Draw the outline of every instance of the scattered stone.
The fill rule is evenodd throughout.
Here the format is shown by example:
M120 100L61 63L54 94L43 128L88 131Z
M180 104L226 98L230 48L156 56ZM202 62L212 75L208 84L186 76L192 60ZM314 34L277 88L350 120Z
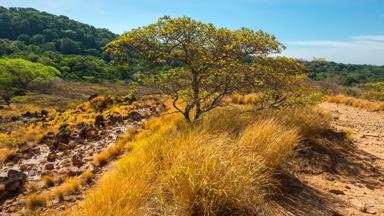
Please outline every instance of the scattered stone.
M54 168L54 164L50 163L48 163L45 165L45 169L48 170L53 170Z
M24 164L20 165L20 169L19 167L20 171L24 171L28 169L28 165Z
M107 126L105 124L105 120L103 116L104 115L98 115L95 120L95 123L94 123L96 127L103 127Z
M63 167L69 167L71 164L71 159L67 158L68 159L65 159L60 163L61 167L65 168Z
M70 137L70 132L68 131L64 128L65 129L60 129L59 133L56 136L56 138L57 142L62 143L67 143L65 144L69 143L71 136Z
M53 152L52 152L48 154L47 159L48 162L54 162L56 160L57 156L57 154Z
M83 171L77 167L72 167L68 169L67 175L68 177L72 177L76 176L81 175Z
M0 177L0 184L4 185L4 187L0 189L0 199L8 198L10 195L21 192L24 188L24 186L27 180L27 175L22 172L16 170L10 169L9 171L8 169L7 177Z
M95 138L98 134L97 135L97 130L95 128L88 126L86 126L84 127L80 130L79 136L82 138L85 139Z
M46 110L41 110L40 114L43 116L48 116L49 112Z
M11 119L11 121L19 121L20 119L20 117L16 116L12 116Z
M139 121L143 118L142 117L140 113L136 111L133 111L129 113L129 119L133 121Z
M64 143L59 143L57 148L58 148L59 151L64 151L70 149L70 146Z
M72 165L78 167L80 167L84 164L81 157L78 155L74 155L72 158Z
M345 193L343 191L335 189L331 189L330 191L329 189L329 192L337 195L345 195Z

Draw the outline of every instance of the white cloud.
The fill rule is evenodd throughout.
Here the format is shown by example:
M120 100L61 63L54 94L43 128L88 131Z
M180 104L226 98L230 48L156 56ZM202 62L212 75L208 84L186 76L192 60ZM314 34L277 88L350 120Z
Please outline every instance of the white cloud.
M289 41L285 43L287 46L287 50L283 54L288 56L305 59L320 58L324 58L328 60L346 63L369 64L384 65L384 35L361 35L352 37L348 40L319 40L297 41Z
M354 36L351 38L357 41L368 41L379 42L383 42L384 44L384 35L365 35L361 36Z

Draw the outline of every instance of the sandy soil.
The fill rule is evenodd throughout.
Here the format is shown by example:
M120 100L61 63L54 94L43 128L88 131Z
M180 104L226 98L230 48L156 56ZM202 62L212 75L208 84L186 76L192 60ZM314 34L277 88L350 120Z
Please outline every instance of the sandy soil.
M335 215L339 214L344 215L384 215L384 116L384 112L371 112L353 107L329 103L325 103L320 106L332 113L333 118L332 125L338 131L349 131L353 133L350 139L354 148L345 152L342 150L338 151L334 149L331 155L331 162L336 164L331 168L335 170L312 175L301 175L301 180L308 186L316 189L319 193L324 195L324 199L332 203L332 208L336 211Z
M332 113L332 130L327 131L320 137L313 140L307 140L298 153L295 160L289 164L289 173L282 174L281 179L282 184L281 195L272 206L272 212L268 212L267 215L312 216L322 215L337 216L344 215L348 216L367 215L384 215L384 112L371 112L353 107L329 103L325 103L320 106ZM351 136L344 131L352 132Z
M353 107L328 103L323 103L322 107L332 112L333 118L332 125L339 130L343 130L347 129L352 131L352 141L356 148L355 156L351 165L356 164L362 166L362 169L350 168L356 169L355 175L337 175L333 178L329 176L309 176L304 178L309 184L314 186L322 191L327 191L336 195L339 199L347 204L345 207L339 207L338 209L342 215L360 215L367 214L384 215L384 120L384 112L371 112Z

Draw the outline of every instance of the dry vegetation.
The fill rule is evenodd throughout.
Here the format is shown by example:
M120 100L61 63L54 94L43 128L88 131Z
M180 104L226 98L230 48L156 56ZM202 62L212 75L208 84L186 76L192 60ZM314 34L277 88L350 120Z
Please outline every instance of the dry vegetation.
M329 96L327 99L327 101L332 102L338 104L342 104L355 107L360 108L366 109L370 111L384 111L384 102L380 101L372 101L364 99L360 99L352 97L341 95L337 95L335 96Z
M75 192L79 190L82 185L84 185L89 184L93 177L93 176L92 172L88 171L86 171L80 176L76 178L71 178L67 179L61 183L61 184L56 187L54 187L50 190L45 191L39 194L33 194L29 195L26 199L26 207L31 210L34 210L47 205L47 203L55 199L62 200L65 195L68 195ZM51 183L54 181L51 179L48 181L52 181Z
M105 95L124 96L132 91L132 87L123 83L112 83L94 84L83 82L73 82L61 80L54 80L46 85L42 85L32 86L30 91L24 96L19 96L12 99L10 107L1 104L3 101L0 100L1 109L0 111L3 117L15 115L19 115L27 111L32 112L39 111L43 109L49 110L50 109L56 109L63 110L69 108L74 108L79 105L84 101L87 100L90 95L98 94L99 95Z
M80 105L75 108L71 108L61 112L54 109L47 110L47 116L36 118L31 118L28 122L24 122L22 117L18 117L18 119L14 121L7 117L4 118L2 123L0 120L0 162L4 162L15 154L14 149L21 145L27 144L25 145L33 146L40 143L49 132L57 133L62 126L64 126L68 129L73 130L79 130L79 125L94 125L97 116L101 116L106 120L116 120L124 118L130 115L130 113L135 111L137 107L142 105L147 102L132 102L129 96L120 97L116 96L99 96ZM117 154L119 153L118 146L109 149L111 155ZM15 127L8 127L11 123ZM149 99L147 103L152 103Z
M261 113L247 112L244 107L221 108L204 116L202 120L193 127L183 121L180 116L169 115L149 121L146 125L146 129L138 134L129 144L133 150L117 162L115 170L104 176L96 188L90 192L84 201L77 207L66 213L68 215L146 215L150 214L161 215L241 215L254 214L261 211L268 196L274 193L275 183L274 174L280 170L280 165L289 159L300 140L307 139L328 128L327 115L313 108L295 108L284 111L268 111Z
M133 139L133 137L132 132L128 131L126 135L122 138L118 140L117 141L116 143L110 146L101 152L95 155L93 159L93 164L97 166L101 166L106 164L107 162L112 160L126 151L128 151L132 148L130 146L126 146L125 144Z

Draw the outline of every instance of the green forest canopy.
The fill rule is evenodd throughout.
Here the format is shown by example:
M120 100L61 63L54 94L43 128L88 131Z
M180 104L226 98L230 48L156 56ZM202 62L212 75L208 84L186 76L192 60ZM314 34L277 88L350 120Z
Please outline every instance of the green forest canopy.
M332 62L320 61L316 60L314 61L304 61L303 63L307 69L310 73L309 77L315 80L322 80L332 82L338 84L338 85L353 86L366 83L377 82L384 82L384 66L365 65L349 64L345 64Z

